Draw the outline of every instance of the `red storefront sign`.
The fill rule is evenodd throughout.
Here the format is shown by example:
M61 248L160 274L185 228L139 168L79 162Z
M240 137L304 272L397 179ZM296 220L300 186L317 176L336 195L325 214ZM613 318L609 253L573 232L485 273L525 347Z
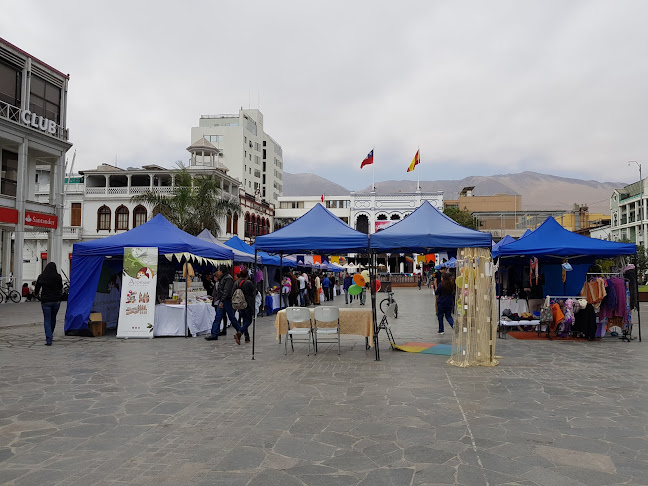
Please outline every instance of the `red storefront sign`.
M48 256L47 252L41 252L40 256L41 260L46 260L47 258L47 254Z
M57 216L29 211L25 211L25 220L24 218L25 225L32 226L42 227L47 228L57 228Z
M0 222L18 224L18 211L15 209L0 207Z

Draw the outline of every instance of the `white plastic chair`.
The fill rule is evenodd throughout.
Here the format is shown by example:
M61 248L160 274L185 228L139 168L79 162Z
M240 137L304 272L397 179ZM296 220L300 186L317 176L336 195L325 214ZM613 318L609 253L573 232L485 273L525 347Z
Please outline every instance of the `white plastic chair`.
M308 308L296 307L289 307L286 309L287 331L286 329L285 355L287 355L287 347L289 336L292 350L294 353L294 348L293 344L294 336L305 337L306 339L300 339L296 342L308 342L308 355L310 355L310 349L311 341L312 339L316 355L316 348L310 311ZM308 327L291 327L291 325L303 324L308 322Z
M333 343L337 342L338 346L338 355L340 355L340 333L339 310L337 307L324 306L326 307L319 307L315 308L314 316L315 322L315 345L316 353L319 342L328 343ZM332 322L336 322L336 327L321 327L317 324L320 322L324 322L328 323ZM320 339L320 335L327 336L331 336L337 334L337 340L332 340Z

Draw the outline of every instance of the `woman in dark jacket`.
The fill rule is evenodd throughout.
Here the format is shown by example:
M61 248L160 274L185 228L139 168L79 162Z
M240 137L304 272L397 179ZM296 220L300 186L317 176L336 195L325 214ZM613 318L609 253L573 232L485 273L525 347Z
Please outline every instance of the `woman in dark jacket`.
M439 334L444 334L444 315L452 329L454 325L452 314L454 307L455 284L450 274L443 272L440 284L436 290L437 314L439 325Z
M42 273L38 278L36 282L34 295L40 296L41 305L44 317L44 327L46 339L46 345L51 346L56 323L56 316L60 307L62 291L63 290L62 279L57 270L54 262L50 262L46 266Z
M249 273L244 267L238 275L238 279L235 283L234 289L241 289L245 297L247 308L239 310L240 321L238 326L233 321L233 324L237 332L234 337L236 342L240 345L240 338L244 335L246 344L250 342L250 338L248 330L253 320L255 309L256 287L253 282L249 279Z

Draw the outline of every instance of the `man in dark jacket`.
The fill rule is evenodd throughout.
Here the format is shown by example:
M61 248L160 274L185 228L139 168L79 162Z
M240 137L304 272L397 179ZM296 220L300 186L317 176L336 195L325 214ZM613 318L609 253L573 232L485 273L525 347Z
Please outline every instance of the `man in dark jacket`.
M218 285L216 288L216 301L218 301L218 305L216 309L216 313L210 336L205 337L206 340L217 340L220 330L220 324L225 313L233 325L236 321L236 317L235 312L232 306L232 299L234 282L232 277L229 273L229 267L226 265L221 265L215 274L218 279Z
M236 321L231 321L237 332L234 337L235 341L240 345L240 339L244 334L246 343L250 343L250 338L248 330L249 326L252 324L255 308L256 287L249 278L249 273L247 269L243 269L238 275L238 279L235 284L235 289L241 289L245 297L247 308L239 310L240 324L236 325Z
M349 304L349 289L353 284L353 280L351 276L347 273L345 276L343 284L343 288L345 295L345 304Z
M35 285L35 295L40 296L41 305L44 317L44 329L46 337L46 345L51 346L56 323L56 317L60 307L62 291L62 279L57 270L54 262L50 262L46 266L42 273L38 278Z

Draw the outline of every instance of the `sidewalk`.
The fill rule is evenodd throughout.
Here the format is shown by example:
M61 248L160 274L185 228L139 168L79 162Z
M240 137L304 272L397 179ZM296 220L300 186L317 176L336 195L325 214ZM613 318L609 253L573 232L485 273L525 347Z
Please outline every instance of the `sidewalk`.
M36 301L27 302L23 299L20 303L6 302L0 304L0 329L10 328L18 326L43 325L43 317L40 302ZM67 306L67 302L62 302L57 318L61 323L64 318Z

